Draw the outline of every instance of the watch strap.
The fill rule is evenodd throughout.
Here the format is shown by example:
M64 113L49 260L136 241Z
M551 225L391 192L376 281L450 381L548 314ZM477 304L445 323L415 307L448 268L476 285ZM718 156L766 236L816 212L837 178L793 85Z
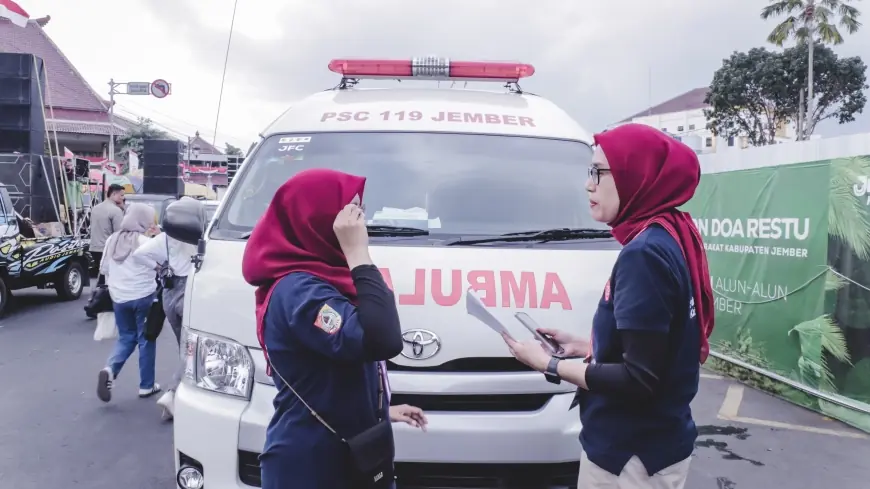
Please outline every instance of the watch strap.
M555 384L561 384L561 378L558 373L558 365L561 360L561 358L553 356L555 357L551 357L550 361L545 371L545 376L548 381Z

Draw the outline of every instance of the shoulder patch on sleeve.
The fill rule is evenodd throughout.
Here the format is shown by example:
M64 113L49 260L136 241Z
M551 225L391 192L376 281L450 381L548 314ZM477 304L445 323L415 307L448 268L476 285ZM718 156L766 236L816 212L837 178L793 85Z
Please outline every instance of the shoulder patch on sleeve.
M314 322L314 325L329 334L334 334L339 331L342 325L343 318L337 311L327 304L324 304L320 309Z

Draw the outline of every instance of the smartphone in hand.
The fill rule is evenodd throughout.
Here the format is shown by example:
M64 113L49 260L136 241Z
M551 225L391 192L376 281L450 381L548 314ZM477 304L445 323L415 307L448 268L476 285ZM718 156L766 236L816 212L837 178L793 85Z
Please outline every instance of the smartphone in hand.
M548 335L543 334L538 331L540 327L529 315L523 312L519 312L514 315L517 320L523 324L544 347L551 355L559 357L564 356L565 352L561 345Z

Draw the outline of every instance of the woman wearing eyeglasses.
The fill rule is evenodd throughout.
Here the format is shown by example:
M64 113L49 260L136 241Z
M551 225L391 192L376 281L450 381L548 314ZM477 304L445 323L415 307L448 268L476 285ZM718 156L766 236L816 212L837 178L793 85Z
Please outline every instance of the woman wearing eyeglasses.
M697 155L688 147L651 126L628 124L595 136L596 147L586 186L592 218L611 226L614 237L624 246L605 285L593 320L592 339L586 340L555 329L541 329L561 344L569 356L587 357L587 362L572 362L553 358L535 341L517 342L508 337L504 338L511 352L522 362L546 374L554 383L563 380L578 386L574 405L579 405L582 424L580 439L583 450L577 489L680 489L685 486L697 431L689 405L698 391L700 367L709 353L708 338L713 328L713 297L704 246L690 215L677 209L692 197L701 177Z

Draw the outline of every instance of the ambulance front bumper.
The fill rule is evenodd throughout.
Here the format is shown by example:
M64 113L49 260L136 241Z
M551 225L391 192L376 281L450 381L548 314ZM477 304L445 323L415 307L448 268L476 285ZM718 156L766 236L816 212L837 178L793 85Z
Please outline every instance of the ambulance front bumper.
M542 405L536 409L516 412L502 410L484 411L427 411L429 425L427 433L403 424L395 424L396 458L400 487L466 487L470 481L476 487L508 487L521 484L531 477L538 484L550 480L550 487L571 487L575 484L581 450L578 440L580 425L578 412L568 410L573 397L572 393L551 393L541 397ZM266 428L273 414L272 401L276 392L273 386L255 383L250 401L219 395L183 384L176 393L174 429L177 471L186 466L198 466L204 476L204 486L209 489L242 489L261 486L258 456L264 447ZM421 404L419 396L395 392L393 404ZM390 374L393 386L401 385L400 374Z

